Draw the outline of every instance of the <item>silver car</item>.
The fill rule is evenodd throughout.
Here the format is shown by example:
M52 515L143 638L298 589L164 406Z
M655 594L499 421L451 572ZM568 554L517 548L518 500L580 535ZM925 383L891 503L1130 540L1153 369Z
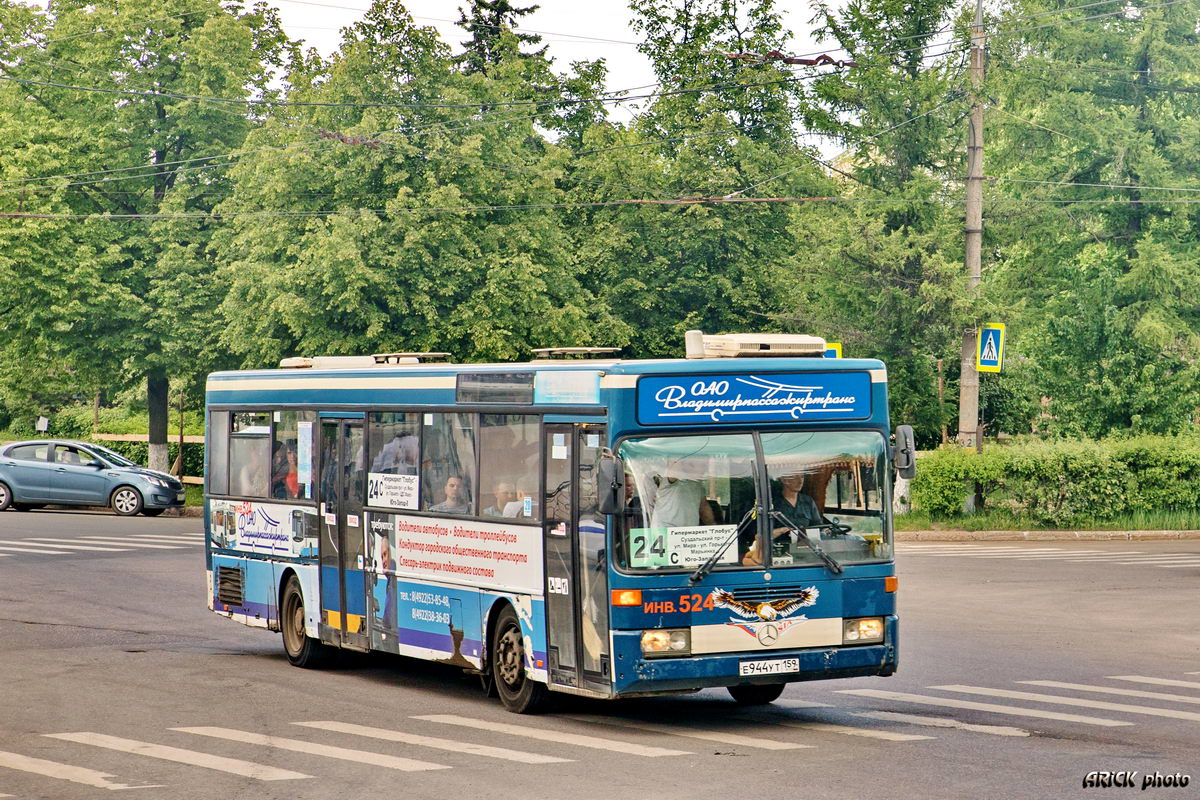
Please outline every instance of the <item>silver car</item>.
M174 476L142 467L107 448L95 444L55 440L37 440L13 443L0 448L0 512L8 509L29 510L50 504L61 505L109 506L118 514L132 516L140 512L154 517L168 508L184 506L185 494L183 484Z

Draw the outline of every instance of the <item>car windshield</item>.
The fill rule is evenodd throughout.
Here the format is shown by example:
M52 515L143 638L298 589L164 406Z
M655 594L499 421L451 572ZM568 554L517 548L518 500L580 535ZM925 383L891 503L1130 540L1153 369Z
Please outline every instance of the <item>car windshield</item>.
M891 543L884 510L888 495L886 448L882 434L869 431L791 432L662 437L625 440L619 449L626 471L626 506L615 544L618 565L630 570L690 569L706 563L717 553L712 568L812 566L823 562L818 550L844 564L886 560L891 557ZM746 515L756 504L766 512L751 520ZM761 487L769 487L770 496L760 498Z
M91 445L94 451L113 464L124 467L138 467L139 465L115 452L105 447L97 445Z

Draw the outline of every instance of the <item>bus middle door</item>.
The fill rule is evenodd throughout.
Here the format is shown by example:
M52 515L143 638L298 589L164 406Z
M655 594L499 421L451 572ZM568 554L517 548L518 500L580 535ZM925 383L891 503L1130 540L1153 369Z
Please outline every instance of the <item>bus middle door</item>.
M545 510L544 543L546 567L545 603L550 685L609 693L611 689L611 670L609 654L607 560L605 518L597 509L596 469L605 441L605 426L589 424L554 424L545 425Z
M365 487L363 427L361 421L322 419L320 453L321 476L319 498L321 515L319 547L320 571L320 637L323 642L347 648L366 651L369 647L366 625L366 573L364 561L363 507Z

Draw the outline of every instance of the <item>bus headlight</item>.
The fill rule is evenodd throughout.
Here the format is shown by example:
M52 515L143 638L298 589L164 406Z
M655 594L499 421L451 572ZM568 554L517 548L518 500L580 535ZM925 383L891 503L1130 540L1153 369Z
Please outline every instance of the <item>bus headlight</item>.
M686 629L655 629L643 631L641 639L641 649L644 656L651 656L686 655L690 653L690 631Z
M849 619L844 621L843 640L843 645L882 642L884 638L884 627L883 618L879 617Z

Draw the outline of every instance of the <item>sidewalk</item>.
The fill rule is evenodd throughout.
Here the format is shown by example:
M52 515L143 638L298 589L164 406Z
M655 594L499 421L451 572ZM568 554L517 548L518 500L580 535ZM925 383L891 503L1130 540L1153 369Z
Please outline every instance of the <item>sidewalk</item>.
M1133 531L1103 530L1089 531L1057 530L1009 531L922 530L918 531L897 531L894 536L895 542L956 542L977 541L982 542L1005 541L1130 541L1200 539L1200 530L1153 530Z

